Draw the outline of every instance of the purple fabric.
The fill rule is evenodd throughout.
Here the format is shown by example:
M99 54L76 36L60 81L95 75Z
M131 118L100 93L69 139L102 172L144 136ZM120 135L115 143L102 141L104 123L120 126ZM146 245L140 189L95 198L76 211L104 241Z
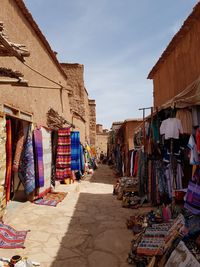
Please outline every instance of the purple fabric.
M44 185L44 171L43 158L43 154L42 137L42 133L41 129L38 129L34 130L34 146L36 161L36 188L45 186Z

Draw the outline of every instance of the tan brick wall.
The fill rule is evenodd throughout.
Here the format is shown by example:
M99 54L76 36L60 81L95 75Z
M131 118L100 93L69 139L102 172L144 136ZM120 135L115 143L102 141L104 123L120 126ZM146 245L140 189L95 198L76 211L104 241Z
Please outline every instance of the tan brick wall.
M95 100L89 100L89 110L90 126L90 144L94 146L95 146L96 142L96 105Z
M85 93L84 84L83 74L84 72L84 66L80 64L66 63L61 63L62 67L68 78L68 83L73 89L72 94L70 97L70 107L72 111L76 112L85 119L85 112L84 93Z
M90 123L90 112L88 94L87 90L85 89L84 82L84 66L80 64L76 63L61 63L62 67L68 78L68 83L72 89L72 94L70 97L70 108L72 112L72 113L76 113L80 115L85 121L83 124L83 120L78 121L78 118L76 118L76 123L81 133L82 141L83 143L88 142L90 142L90 129L89 131Z
M33 113L35 122L46 125L46 113L49 107L52 107L67 119L71 120L68 91L62 91L63 111L61 105L61 101L60 90L56 89L44 89L44 87L49 87L58 88L60 87L37 74L25 66L17 59L13 57L0 57L0 66L9 68L20 71L24 74L24 79L28 80L29 85L33 86L36 88L18 86L4 85L0 84L0 103L7 103L24 110ZM16 5L15 1L11 0L1 0L0 16L0 20L3 21L5 27L5 31L9 37L10 41L26 45L31 54L30 57L26 58L26 63L44 75L61 84L65 87L67 87L67 81L52 58L44 45L31 27L27 20Z
M103 133L103 125L99 124L97 124L96 127L96 133L98 134L99 133Z
M90 113L89 102L87 90L85 88L84 97L85 113L85 122L86 120L85 127L85 139L86 139L85 141L89 143L90 143Z
M108 133L97 133L96 136L96 148L97 156L99 159L101 151L103 151L103 153L107 155L107 151L108 139Z

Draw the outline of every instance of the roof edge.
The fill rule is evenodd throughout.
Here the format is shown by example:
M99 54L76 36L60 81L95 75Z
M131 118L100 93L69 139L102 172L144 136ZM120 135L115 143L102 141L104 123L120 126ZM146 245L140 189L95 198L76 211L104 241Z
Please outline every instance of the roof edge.
M178 32L174 35L166 48L163 52L158 60L149 73L147 77L147 79L153 79L154 74L155 74L162 64L170 54L185 35L189 32L195 21L195 20L199 18L200 14L200 2L198 2L193 8L192 12L190 14L184 22Z
M22 1L24 0L14 0L16 4L22 13L29 23L30 25L37 35L47 50L49 54L57 66L62 75L63 75L66 80L67 78L67 76L61 66L61 65L58 60L49 43L44 35L37 24L32 15L29 11L24 2Z

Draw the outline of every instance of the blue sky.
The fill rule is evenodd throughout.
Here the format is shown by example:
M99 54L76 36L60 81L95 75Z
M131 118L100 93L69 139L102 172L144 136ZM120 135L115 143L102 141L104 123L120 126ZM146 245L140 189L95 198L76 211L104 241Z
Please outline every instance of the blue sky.
M95 99L97 106L97 123L101 123L105 127L110 128L113 121L117 121L132 118L137 118L142 116L142 112L137 109L152 106L153 85L151 80L147 80L147 76L150 71L173 36L177 32L184 21L191 12L198 0L82 0L24 0L27 6L45 36L49 42L53 50L58 52L58 58L60 62L75 63L84 64L85 69L84 74L85 85L89 93L90 98Z

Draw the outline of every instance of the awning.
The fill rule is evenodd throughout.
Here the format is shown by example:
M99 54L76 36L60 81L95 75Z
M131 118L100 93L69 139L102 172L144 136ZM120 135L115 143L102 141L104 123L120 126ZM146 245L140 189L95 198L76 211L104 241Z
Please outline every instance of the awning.
M169 107L184 108L196 105L200 105L200 77L191 84L184 90L173 98L168 101L160 107L158 108L160 109L158 110L167 108Z

